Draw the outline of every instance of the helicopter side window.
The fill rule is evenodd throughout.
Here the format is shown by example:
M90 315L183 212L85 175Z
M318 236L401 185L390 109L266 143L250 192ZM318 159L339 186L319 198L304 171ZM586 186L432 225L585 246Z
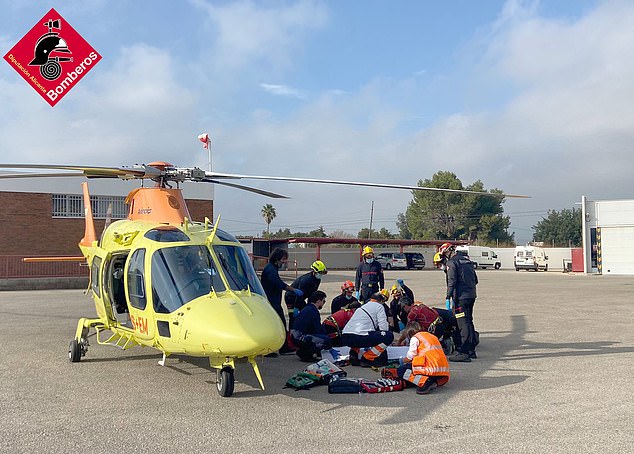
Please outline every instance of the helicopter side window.
M223 230L219 229L216 231L216 235L220 240L229 242L233 242L237 243L238 241L235 236Z
M100 286L99 272L102 262L101 257L95 256L92 263L91 270L91 287L94 293L97 297L101 297Z
M260 282L254 270L248 255L241 246L227 245L216 245L213 249L218 259L229 285L232 290L245 290L249 289L253 292L266 296Z
M174 227L170 226L165 226L152 229L146 232L144 236L149 239L154 241L161 242L177 242L190 241L190 238L184 233L180 230Z
M144 269L145 249L138 249L130 256L127 275L127 286L130 303L133 307L143 310L146 307L147 301L144 282Z
M214 264L208 249L204 246L194 245L196 246L180 246L163 248L156 251L152 257L152 290L154 310L158 313L171 313L190 301L194 299L209 293L213 290L217 292L225 291L225 287Z

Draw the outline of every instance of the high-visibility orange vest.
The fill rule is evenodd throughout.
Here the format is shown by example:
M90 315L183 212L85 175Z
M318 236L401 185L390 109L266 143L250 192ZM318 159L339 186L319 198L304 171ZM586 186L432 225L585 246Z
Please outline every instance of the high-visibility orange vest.
M450 373L448 361L440 343L437 337L427 332L422 331L415 334L415 337L418 339L419 343L416 355L412 361L412 375L438 376L437 382L438 386L443 385L449 381Z

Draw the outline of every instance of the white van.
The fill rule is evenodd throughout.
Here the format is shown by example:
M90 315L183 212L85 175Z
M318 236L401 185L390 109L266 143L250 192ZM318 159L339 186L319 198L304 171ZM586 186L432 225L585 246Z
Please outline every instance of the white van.
M514 262L515 270L518 271L522 269L539 271L540 269L546 271L548 270L548 257L545 253L544 249L540 247L527 245L528 246L517 246L514 253Z
M459 246L455 249L465 251L473 263L475 268L483 268L492 267L498 270L501 266L501 263L497 255L494 250L488 247L480 246L472 246Z

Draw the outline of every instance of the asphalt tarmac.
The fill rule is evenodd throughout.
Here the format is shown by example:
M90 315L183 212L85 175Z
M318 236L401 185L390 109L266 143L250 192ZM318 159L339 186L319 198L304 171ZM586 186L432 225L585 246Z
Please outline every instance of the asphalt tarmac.
M75 332L78 317L95 315L94 303L79 290L0 292L0 452L15 453L121 452L340 453L357 452L528 453L634 452L634 406L632 395L634 380L634 280L631 276L589 276L547 272L481 270L474 319L481 338L477 359L471 363L452 363L451 382L426 396L417 396L413 389L383 394L329 395L325 386L301 392L282 388L287 378L305 366L293 355L259 360L266 388L262 392L248 363L237 365L235 394L229 398L219 398L215 388L215 374L201 358L169 357L165 368L157 365L161 353L145 347L124 351L94 343L80 363L69 363L66 349ZM444 304L444 275L436 270L386 272L389 286L400 276L413 289L417 299L438 307ZM321 286L332 300L343 280L353 278L353 272L329 272ZM373 370L347 366L350 377L379 377Z

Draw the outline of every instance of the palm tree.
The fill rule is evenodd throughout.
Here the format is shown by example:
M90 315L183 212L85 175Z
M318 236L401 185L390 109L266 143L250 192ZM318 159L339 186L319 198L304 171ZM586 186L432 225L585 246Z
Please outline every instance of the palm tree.
M271 236L269 230L270 224L272 221L276 216L276 211L274 207L270 204L265 204L261 210L261 214L267 224L267 238Z

